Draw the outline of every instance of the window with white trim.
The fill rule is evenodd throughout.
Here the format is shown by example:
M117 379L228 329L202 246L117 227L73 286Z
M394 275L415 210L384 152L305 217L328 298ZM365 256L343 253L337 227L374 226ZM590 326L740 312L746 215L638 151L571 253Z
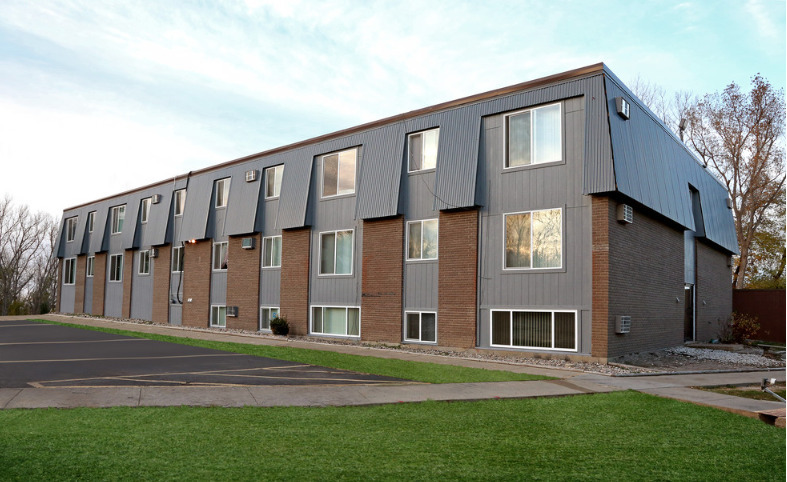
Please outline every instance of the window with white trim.
M76 269L76 265L77 261L76 258L64 258L63 275L63 285L71 285L75 284Z
M260 310L259 331L271 331L270 321L278 317L279 309L278 307L261 307Z
M140 211L140 223L145 225L148 221L151 204L152 198L149 197L141 200Z
M284 165L281 165L270 167L265 169L265 183L266 187L265 194L265 199L271 199L278 198L280 194Z
M139 275L150 275L150 267L151 263L150 250L143 250L139 252L139 257L138 264L139 262L138 271Z
M111 234L117 234L122 232L125 216L125 205L112 207L111 210Z
M215 181L215 207L218 208L227 207L230 185L230 178L223 178Z
M92 211L88 213L87 218L87 229L89 233L92 233L94 229L95 215L95 211Z
M504 215L504 269L529 269L562 268L562 208L508 214Z
M505 116L506 138L506 158L505 167L509 168L542 163L562 161L561 104L557 103L536 108L515 112Z
M174 216L182 216L185 210L186 193L186 189L182 189L174 191Z
M491 345L495 346L572 351L577 351L577 311L506 310L491 310Z
M184 250L183 246L177 246L172 248L172 254L171 271L174 273L179 273L183 271Z
M226 270L228 267L228 242L218 242L214 243L213 248L213 271L219 271Z
M226 305L211 305L211 310L210 327L226 327Z
M86 261L86 277L94 277L95 256L87 256Z
M263 255L262 265L264 268L281 267L281 259L282 237L280 236L263 237L263 250L262 257Z
M408 135L408 172L414 172L435 169L436 163L439 140L439 128L435 128Z
M70 242L74 241L76 233L78 217L72 217L67 219L66 220L66 242Z
M354 230L344 230L342 231L336 231L320 233L320 275L345 275L352 274L353 264L354 236Z
M357 149L353 148L343 151L326 155L322 157L322 198L326 198L340 195L351 194L355 193L355 185L357 154Z
M436 312L415 312L409 311L405 313L405 341L415 342L436 343Z
M432 219L430 220L412 221L407 223L407 260L430 260L437 259L438 255L438 219Z
M360 308L356 307L341 307L319 306L312 306L311 332L315 334L349 336L360 336Z
M118 282L122 281L123 271L123 254L115 254L109 256L109 282Z

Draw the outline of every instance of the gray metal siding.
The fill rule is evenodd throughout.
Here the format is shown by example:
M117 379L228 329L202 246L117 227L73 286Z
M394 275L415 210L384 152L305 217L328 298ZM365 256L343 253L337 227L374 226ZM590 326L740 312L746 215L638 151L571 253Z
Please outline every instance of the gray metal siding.
M308 199L311 188L311 177L313 160L315 155L314 149L302 148L274 156L285 164L282 180L279 202L279 209L277 217L278 223L277 227L281 229L298 228L304 226Z
M95 210L96 212L94 222L94 231L90 238L90 242L89 253L100 253L105 251L106 249L104 245L105 232L107 232L106 226L108 215L109 204L105 202L97 204Z
M131 274L123 272L123 282L109 282L109 263L107 263L107 279L105 291L105 316L122 318L123 287L123 283L131 279Z
M278 307L280 303L281 275L281 268L266 268L261 270L260 279L260 293L259 297L261 306L269 306Z
M210 298L211 304L223 305L226 304L227 286L227 271L219 272L215 271L211 273Z
M123 228L121 235L122 243L122 247L125 249L130 249L134 247L134 242L136 230L138 226L141 199L138 194L134 195L126 196L126 201L125 216Z
M241 235L251 233L255 230L255 217L262 184L264 180L263 171L254 163L245 163L235 166L233 170L225 223L223 229L223 235ZM245 172L252 169L256 170L258 175L256 180L252 182L245 182Z
M182 276L182 273L175 273L171 273L170 282L169 296L170 302L180 300L181 303L185 301L183 297L183 284L181 280Z
M182 322L182 305L170 305L170 324L174 326L181 326Z
M407 140L403 123L398 123L366 132L363 136L364 156L360 166L357 190L356 219L368 219L392 216L397 214L399 191L402 172L401 167Z
M59 234L56 240L57 251L56 252L58 257L73 257L84 253L82 248L87 224L87 212L84 208L64 212L63 216L61 220ZM65 230L67 219L77 216L77 226L74 241L68 242Z
M175 242L184 242L192 239L201 240L206 238L206 229L209 212L211 208L213 188L214 180L223 177L216 172L212 172L205 175L192 176L189 181L186 195L185 208L182 217L182 225L179 233L175 233Z
M139 275L139 251L134 251L134 258L132 278L132 292L130 310L130 315L132 319L138 319L152 321L153 289L153 278L158 258L151 258L150 269L150 274L146 275ZM161 269L168 269L168 267L162 266Z
M438 245L438 261L407 261L407 222L428 219L438 218L438 211L434 209L435 201L433 190L435 175L435 171L407 173L406 161L402 167L404 173L401 192L400 211L405 217L404 250L404 310L425 310L436 311L438 300L438 270L440 255ZM440 144L443 142L441 130Z
M438 261L405 262L404 273L405 278L404 282L405 284L404 307L405 311L410 310L425 310L436 311L438 304L438 274L439 252L438 255ZM396 316L392 312L391 316Z
M475 205L475 186L478 163L478 152L481 116L481 105L474 104L452 111L440 113L440 135L436 167L435 186L435 209L446 209L468 207Z
M161 197L161 202L151 205L148 221L143 236L139 236L139 246L160 246L168 242L166 235L171 214L171 204L172 200L173 184L170 183L165 185L156 187L148 192L148 197L158 193Z
M60 307L60 311L64 313L73 313L75 304L75 285L62 285L63 274L61 269L60 275L61 291Z

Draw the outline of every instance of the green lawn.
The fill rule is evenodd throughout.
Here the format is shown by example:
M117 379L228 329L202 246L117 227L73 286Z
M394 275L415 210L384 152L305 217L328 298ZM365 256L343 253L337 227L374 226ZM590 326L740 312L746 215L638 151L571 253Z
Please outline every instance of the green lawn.
M361 407L297 408L144 408L13 410L0 411L0 480L337 480L532 480L785 480L785 431L751 419L717 410L633 392L618 392L570 397L472 402L433 402Z
M96 327L42 320L35 320L41 322L110 333L201 347L237 353L253 355L359 372L393 377L429 383L458 383L552 379L548 377L497 370L489 370L431 363L409 361L345 354L327 351L277 346L253 345L241 343L210 341L164 335L150 334L131 331Z

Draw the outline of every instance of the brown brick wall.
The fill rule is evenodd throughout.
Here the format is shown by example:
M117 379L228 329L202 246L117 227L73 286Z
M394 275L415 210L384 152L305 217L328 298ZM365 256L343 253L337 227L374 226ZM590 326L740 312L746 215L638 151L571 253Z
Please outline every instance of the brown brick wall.
M696 341L707 341L718 337L719 325L728 319L733 309L732 303L733 299L731 268L727 266L728 255L699 240L697 246L696 316Z
M126 250L124 254L123 263L124 263L123 270L123 290L122 313L122 318L131 318L130 312L132 292L134 273L134 259L136 251L132 250Z
M592 357L607 358L609 335L609 226L610 220L609 216L610 202L609 198L593 196L592 201L592 320L591 351Z
M107 269L107 253L98 253L95 255L94 266L94 274L92 296L92 314L95 315L100 316L104 315L105 292Z
M402 314L404 235L404 218L398 217L391 219L364 221L363 226L362 295L362 323L361 336L362 340L393 342L400 342L402 338Z
M182 326L205 327L210 326L210 285L212 265L211 261L212 245L211 240L202 240L194 244L186 243L184 249L183 295Z
M260 274L261 252L262 248L261 237L258 233L255 237L255 249L242 249L242 237L229 237L228 247L227 296L227 306L238 306L238 317L227 317L227 328L254 331L258 330L259 308Z
M282 261L281 272L280 305L281 316L287 318L290 328L290 333L294 335L306 335L308 331L309 290L309 269L311 228L302 228L291 230L282 230Z
M476 327L477 315L476 306L478 238L478 209L447 212L441 211L439 215L438 268L438 343L443 346L471 348L476 346Z
M75 286L74 314L85 313L84 305L85 297L86 269L86 262L87 256L83 255L77 256L77 262Z
M165 324L169 323L170 287L171 263L171 258L172 246L163 246L158 249L159 254L157 258L153 259L153 277L152 322L159 323Z

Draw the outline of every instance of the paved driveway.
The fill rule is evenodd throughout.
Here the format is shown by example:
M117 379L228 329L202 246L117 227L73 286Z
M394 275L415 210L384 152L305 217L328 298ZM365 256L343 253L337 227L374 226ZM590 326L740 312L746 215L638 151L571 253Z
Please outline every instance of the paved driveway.
M0 325L0 388L49 387L182 386L248 386L271 385L370 385L401 384L403 380L285 361L106 333L25 320L21 321L1 320Z

